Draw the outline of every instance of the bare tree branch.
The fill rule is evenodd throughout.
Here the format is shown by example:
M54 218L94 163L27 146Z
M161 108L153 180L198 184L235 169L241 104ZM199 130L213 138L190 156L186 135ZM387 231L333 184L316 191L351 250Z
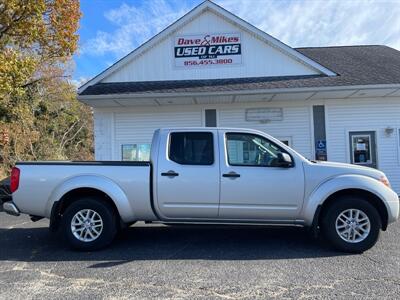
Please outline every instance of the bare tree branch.
M64 133L60 143L60 145L59 149L62 150L64 147L65 142L64 140L71 131L75 126L75 124L76 126L78 122L77 121L73 123L68 130Z
M63 149L65 145L69 142L75 139L75 138L84 127L85 125L84 123L75 133L71 138L66 140L63 146Z

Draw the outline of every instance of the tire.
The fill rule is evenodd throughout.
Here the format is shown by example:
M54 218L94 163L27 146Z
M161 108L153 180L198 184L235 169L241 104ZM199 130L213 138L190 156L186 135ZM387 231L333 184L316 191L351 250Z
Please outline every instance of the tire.
M336 199L322 214L321 227L323 235L333 247L340 251L352 253L361 253L369 249L375 245L379 238L380 231L382 222L379 214L376 208L364 199L357 197L348 196ZM358 216L357 222L350 222L355 219L355 216Z
M78 200L69 205L62 216L61 227L62 233L72 248L85 251L97 250L106 247L112 242L117 232L117 216L110 204L100 199L92 197L86 197ZM88 216L91 224L85 224ZM73 231L75 228L75 234Z

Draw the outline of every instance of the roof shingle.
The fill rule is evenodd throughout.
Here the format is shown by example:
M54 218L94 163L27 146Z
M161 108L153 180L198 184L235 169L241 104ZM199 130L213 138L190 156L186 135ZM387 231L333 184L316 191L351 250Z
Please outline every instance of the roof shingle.
M335 72L339 76L312 75L302 76L260 77L221 79L191 80L157 81L100 83L87 87L80 95L130 94L139 93L186 93L232 91L262 89L289 88L342 86L390 84L400 84L400 51L386 46L373 45L371 46L353 46L297 48L296 50L313 60Z

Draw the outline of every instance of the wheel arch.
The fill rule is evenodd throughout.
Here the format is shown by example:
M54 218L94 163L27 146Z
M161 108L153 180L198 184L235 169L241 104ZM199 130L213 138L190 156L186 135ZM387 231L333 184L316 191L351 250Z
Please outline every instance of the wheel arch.
M388 223L388 207L384 200L388 195L388 189L380 182L373 178L361 175L343 175L331 179L323 183L314 190L306 201L303 210L303 215L306 225L314 227L318 226L320 217L324 209L338 197L342 197L345 195L359 196L364 198L377 209L382 221L382 229L386 230Z
M95 188L81 187L83 188L78 188L71 190L62 196L60 200L58 201L59 205L59 214L63 214L65 211L72 203L80 198L85 197L94 197L109 204L110 204L114 211L119 217L119 212L117 207L114 202L107 193Z
M346 196L352 196L359 197L365 200L369 203L376 208L380 216L382 224L382 230L386 230L388 225L388 213L386 207L381 198L380 198L375 194L369 191L363 189L355 188L346 189L340 190L328 196L322 204L320 204L320 208L318 212L314 218L313 224L320 225L321 220L324 215L329 208L332 203L334 203L335 199L342 198Z
M123 222L130 222L134 217L133 211L127 197L121 188L115 183L109 179L98 176L79 176L69 179L64 182L54 190L48 202L48 214L50 218L50 226L52 229L56 229L58 225L58 221L62 213L71 203L80 198L86 196L93 196L98 197L101 201L105 201L111 205Z

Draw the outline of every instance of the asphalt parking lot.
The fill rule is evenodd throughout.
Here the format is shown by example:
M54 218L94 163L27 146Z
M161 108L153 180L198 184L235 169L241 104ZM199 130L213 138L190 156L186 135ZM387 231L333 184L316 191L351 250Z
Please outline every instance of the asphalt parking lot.
M373 249L361 255L351 255L334 252L325 244L311 239L303 229L297 228L169 226L136 224L121 234L110 248L101 251L84 253L69 250L59 238L49 233L45 219L34 224L26 217L12 217L0 212L0 299L64 299L68 298L81 299L105 298L109 299L140 298L209 299L327 298L354 299L400 299L400 223L395 224L382 234L380 241Z

